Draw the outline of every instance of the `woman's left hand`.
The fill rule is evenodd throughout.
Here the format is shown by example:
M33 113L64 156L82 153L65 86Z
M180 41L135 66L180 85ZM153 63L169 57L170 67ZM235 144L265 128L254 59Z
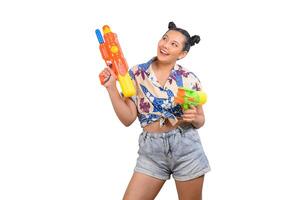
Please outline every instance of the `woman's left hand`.
M182 114L183 121L192 123L194 121L197 119L198 111L197 113L197 108L195 106L191 106L188 110L185 110L183 116Z
M203 126L205 120L203 110L201 106L197 107L193 106L189 106L191 107L187 110L185 110L183 115L182 116L183 121L190 123L196 127L197 128L201 128L199 127Z

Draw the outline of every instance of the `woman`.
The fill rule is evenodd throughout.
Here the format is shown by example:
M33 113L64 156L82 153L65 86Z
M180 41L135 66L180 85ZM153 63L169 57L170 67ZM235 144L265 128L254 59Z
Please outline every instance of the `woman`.
M123 198L125 200L143 200L154 199L159 192L165 181L169 179L172 174L175 181L179 199L198 200L202 198L202 189L204 178L204 174L211 170L202 146L197 130L204 125L205 119L202 106L192 106L187 110L183 111L180 105L175 104L174 99L176 95L178 87L184 87L196 90L201 90L199 79L191 72L176 63L176 61L184 58L187 54L192 46L200 41L200 37L196 35L191 37L187 31L178 27L171 21L168 26L168 30L158 42L157 52L157 56L145 63L132 67L129 72L135 86L137 95L128 99L121 96L116 88L115 77L111 76L112 72L109 68L104 69L101 73L107 79L104 85L108 92L117 116L122 123L126 126L130 126L138 116L143 131L140 135L139 140L139 148L137 162L134 172Z

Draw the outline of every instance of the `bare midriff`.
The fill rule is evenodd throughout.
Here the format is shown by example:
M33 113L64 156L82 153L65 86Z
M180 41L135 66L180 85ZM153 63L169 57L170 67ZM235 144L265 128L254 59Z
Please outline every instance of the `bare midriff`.
M177 128L180 125L186 124L188 123L181 121L183 120L178 120L178 122L174 125L172 125L167 119L167 122L163 125L160 127L160 122L158 121L152 122L154 123L149 124L143 128L143 130L148 132L151 133L158 133L167 132Z

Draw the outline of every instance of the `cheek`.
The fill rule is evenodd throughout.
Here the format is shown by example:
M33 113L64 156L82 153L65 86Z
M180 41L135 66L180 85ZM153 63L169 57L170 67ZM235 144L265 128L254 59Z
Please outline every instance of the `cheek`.
M158 45L158 48L162 46L163 46L164 42L162 42L161 40L159 41L157 47Z
M171 50L173 51L171 52L173 56L178 57L180 56L182 51L179 49L173 49L175 50Z

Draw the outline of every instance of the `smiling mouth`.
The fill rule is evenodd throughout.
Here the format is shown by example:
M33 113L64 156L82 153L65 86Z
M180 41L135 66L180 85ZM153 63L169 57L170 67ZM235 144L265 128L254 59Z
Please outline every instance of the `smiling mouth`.
M167 51L162 49L160 49L160 53L166 56L168 56L169 55Z

